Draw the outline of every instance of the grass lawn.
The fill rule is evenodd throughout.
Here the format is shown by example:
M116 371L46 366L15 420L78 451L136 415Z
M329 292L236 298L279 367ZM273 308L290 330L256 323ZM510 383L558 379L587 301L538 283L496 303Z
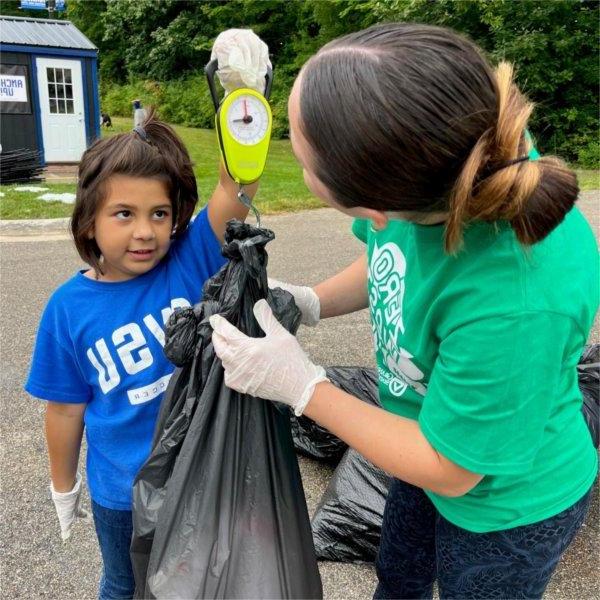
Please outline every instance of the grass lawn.
M272 140L268 160L256 200L256 204L261 213L267 214L308 209L324 206L322 202L312 196L304 184L301 170L292 154L289 140ZM178 126L173 126L183 140L195 164L194 168L200 193L201 204L205 203L217 183L218 175L218 146L214 131ZM39 192L30 192L18 191L18 185L0 186L0 219L58 218L71 216L72 205L59 202L38 200ZM577 170L580 186L583 191L596 189L600 189L600 170ZM75 184L42 182L27 184L48 188L48 192L56 193L75 192ZM131 130L131 118L112 118L113 129L108 135Z
M289 140L272 140L267 163L255 203L262 215L280 212L295 211L324 206L322 202L313 197L305 186L301 170L293 156ZM202 205L206 202L217 183L218 177L219 152L215 132L210 130L173 126L183 140L192 158ZM43 192L30 192L18 191L16 185L0 186L0 192L5 195L0 198L0 219L58 218L70 216L73 206L60 202L51 202L35 199ZM75 184L39 182L25 185L48 188L51 193L75 192ZM113 129L106 136L131 130L131 119L117 117L112 119Z

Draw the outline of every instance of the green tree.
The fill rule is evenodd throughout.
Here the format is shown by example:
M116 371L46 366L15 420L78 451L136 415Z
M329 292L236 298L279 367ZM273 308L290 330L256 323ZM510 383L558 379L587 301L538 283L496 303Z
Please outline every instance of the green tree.
M49 18L48 12L44 10L34 10L22 9L20 8L21 2L20 0L0 0L0 16L16 16L36 18ZM53 13L52 18L57 20L66 19L66 11L57 11Z
M518 85L538 104L530 126L542 151L556 153L572 161L579 160L591 166L599 162L598 120L599 2L593 0L285 0L68 0L67 13L57 13L56 18L69 18L99 48L100 76L103 99L119 113L129 114L131 97L138 95L155 104L169 117L188 124L210 123L211 106L202 73L215 38L223 30L234 27L253 29L269 46L275 69L275 80L272 98L277 136L287 133L286 102L294 77L307 59L331 39L376 23L390 21L420 22L450 27L467 35L482 47L494 63L505 59L515 64ZM47 17L42 11L21 11L18 0L1 0L0 13Z
M487 52L493 62L507 60L515 64L517 81L521 88L537 105L531 124L542 152L558 154L569 160L578 160L582 153L590 166L598 163L598 123L599 51L598 40L599 6L597 1L563 0L492 0L373 0L372 7L379 20L396 20L427 23L450 27L469 36Z

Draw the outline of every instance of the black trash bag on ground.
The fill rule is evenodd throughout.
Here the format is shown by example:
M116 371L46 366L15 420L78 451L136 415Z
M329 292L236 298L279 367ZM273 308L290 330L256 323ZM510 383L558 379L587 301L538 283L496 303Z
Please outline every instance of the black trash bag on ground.
M236 222L229 222L223 253L230 261L205 285L203 303L174 313L167 327L166 353L179 367L172 377L162 404L150 456L135 479L133 494L133 516L134 530L131 551L138 598L322 598L322 592L302 483L292 441L288 410L268 401L236 393L224 385L222 366L212 347L209 316L218 312L251 337L263 335L251 310L258 299L266 297L280 323L294 333L301 317L290 294L281 290L268 291L265 246L274 237L271 231Z
M326 429L305 416L295 417L292 413L291 420L295 450L306 456L333 464L337 464L347 449L348 445ZM328 367L326 371L327 376L333 384L344 391L379 407L378 392L378 377L376 369L357 367Z
M297 451L314 458L331 462L342 457L316 510L312 520L313 537L318 559L346 562L373 562L379 545L383 513L391 478L335 436L306 417L300 417L291 425ZM378 394L378 375L376 369L356 367L332 367L327 370L327 376L336 386L370 404L380 406Z
M591 434L595 447L598 448L600 443L600 344L594 344L585 347L578 368L578 376L579 386L583 396L583 414Z
M318 558L343 562L373 562L377 554L383 519L383 511L392 479L389 475L371 463L353 448L349 448L337 467L312 519L313 537Z

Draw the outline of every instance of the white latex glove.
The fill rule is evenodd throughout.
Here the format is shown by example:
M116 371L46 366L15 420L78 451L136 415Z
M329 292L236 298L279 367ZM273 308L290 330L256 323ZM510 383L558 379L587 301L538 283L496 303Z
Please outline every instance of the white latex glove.
M271 65L268 54L268 47L251 29L229 29L219 34L214 43L211 54L211 60L217 59L219 68L217 74L222 85L227 93L239 88L249 87L263 94L265 85L265 77L267 70Z
M279 288L287 291L293 295L296 304L302 313L301 323L308 326L316 326L320 319L320 314L321 308L319 298L312 288L307 286L299 286L286 283L274 279L268 278L268 285L270 289Z
M211 316L210 321L213 331L212 339L216 354L222 361L225 372L224 382L227 386L241 393L284 403L292 407L297 416L301 415L313 394L316 384L328 380L323 367L314 365L309 359L294 336L284 329L273 314L266 300L262 299L254 305L254 314L258 323L266 334L265 338L252 338L245 335L220 315Z
M70 492L56 492L52 483L50 483L51 496L54 503L60 524L61 534L61 539L64 541L68 540L71 535L72 528L77 518L83 519L87 523L92 521L91 515L85 510L79 507L81 498L82 478L78 471L76 478L76 482L73 488Z

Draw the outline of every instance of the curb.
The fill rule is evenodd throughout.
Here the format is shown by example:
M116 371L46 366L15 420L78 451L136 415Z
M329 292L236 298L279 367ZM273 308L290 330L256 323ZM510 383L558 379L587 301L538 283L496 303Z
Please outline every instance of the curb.
M69 226L70 218L57 218L53 219L10 220L0 220L0 235L42 235L51 233L56 234L69 234Z
M0 220L0 236L18 236L54 234L70 235L69 226L70 218L56 218L54 219L6 220ZM600 190L588 190L580 193L579 200L590 201L596 201L600 196ZM273 215L269 217L271 218L289 213L281 213L281 215Z

